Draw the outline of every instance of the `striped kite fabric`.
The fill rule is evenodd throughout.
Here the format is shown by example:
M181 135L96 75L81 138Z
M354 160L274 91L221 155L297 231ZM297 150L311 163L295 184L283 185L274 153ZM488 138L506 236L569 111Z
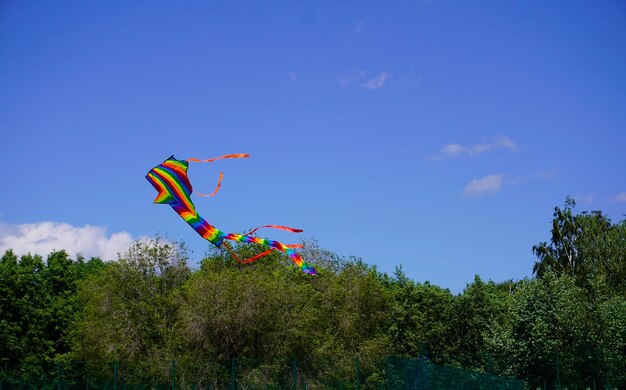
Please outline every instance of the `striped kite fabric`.
M195 206L191 199L193 189L187 174L189 162L211 162L222 159L233 158L245 158L250 156L246 154L231 154L215 158L203 160L192 158L185 160L179 160L171 156L162 163L149 171L146 178L159 193L153 202L159 204L168 204L200 235L218 247L224 245L239 262L244 263L252 262L274 250L286 253L302 271L308 274L316 275L315 269L304 261L294 249L302 245L288 245L275 241L262 238L252 235L259 227L246 234L226 233L215 227L197 213ZM223 240L257 244L270 249L248 260L241 261ZM266 225L259 228L269 227L294 232L302 232L302 230L276 225ZM197 194L201 196L212 196L219 190L223 176L221 172L216 190L211 195Z

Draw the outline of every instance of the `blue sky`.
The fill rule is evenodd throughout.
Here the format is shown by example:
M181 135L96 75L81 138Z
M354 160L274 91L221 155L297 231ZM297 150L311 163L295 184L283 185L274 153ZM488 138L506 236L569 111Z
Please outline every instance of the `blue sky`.
M151 204L156 193L143 176L168 156L208 158L230 153L249 153L252 158L191 165L189 175L197 192L212 192L220 171L225 172L221 192L213 198L194 198L199 213L221 230L237 232L263 224L281 224L305 229L301 236L343 256L356 256L388 273L401 264L411 279L432 282L459 293L476 275L497 281L529 277L534 259L531 246L549 239L551 211L569 195L578 200L577 210L601 210L615 221L623 220L626 207L626 71L626 4L621 1L494 1L429 1L293 1L190 2L142 1L81 2L5 1L0 5L0 126L4 163L0 171L0 249L43 251L62 248L108 257L135 238L160 234L186 241L197 261L209 246L167 206ZM291 241L300 239L282 232L262 231L269 238Z

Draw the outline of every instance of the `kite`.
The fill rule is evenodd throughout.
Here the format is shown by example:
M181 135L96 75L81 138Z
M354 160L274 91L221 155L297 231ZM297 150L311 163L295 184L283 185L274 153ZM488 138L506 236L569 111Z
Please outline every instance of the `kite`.
M286 253L301 270L307 274L315 275L316 271L313 267L306 263L294 249L303 247L297 243L288 245L251 235L259 229L264 228L274 228L297 233L303 230L277 225L266 225L256 228L245 234L226 233L209 224L205 219L198 214L190 196L193 190L187 175L189 162L211 162L222 159L241 158L248 158L249 154L231 154L215 158L204 160L193 158L185 160L179 160L171 156L162 163L149 171L146 178L159 193L153 202L157 204L168 204L200 235L219 248L223 245L239 263L248 263L257 260L275 250ZM269 249L249 259L241 261L224 240L246 243L256 243ZM221 172L215 191L209 195L196 193L201 196L213 196L219 191L223 175Z

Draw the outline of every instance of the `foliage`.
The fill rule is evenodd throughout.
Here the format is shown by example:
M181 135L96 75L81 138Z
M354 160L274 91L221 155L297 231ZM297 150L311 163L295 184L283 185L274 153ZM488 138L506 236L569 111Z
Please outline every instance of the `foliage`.
M623 382L624 378L618 367L626 362L626 337L626 301L620 296L595 295L591 301L588 297L588 290L578 287L570 275L558 276L551 272L547 272L542 279L524 281L517 290L511 312L511 326L495 333L491 341L500 358L509 369L508 373L527 380L530 385L542 386L544 380L552 386L557 384L557 378L565 383L591 385L596 378L600 384L608 375L614 381Z
M76 294L77 284L82 277L98 267L102 262L98 259L92 259L86 263L80 257L75 261L70 260L66 252L62 251L51 252L45 263L40 256L25 255L18 258L9 250L3 256L0 262L0 357L6 364L19 365L26 374L36 376L51 368L55 358L69 352L71 348L67 333L80 309Z
M579 285L587 284L592 278L601 277L607 281L607 287L619 291L626 292L626 220L616 224L612 224L610 219L598 212L578 214L574 214L573 210L576 205L573 199L567 198L563 209L556 207L553 216L550 244L543 242L532 248L538 259L533 268L534 273L541 279L549 270L558 275L569 275L575 277Z
M511 284L507 282L499 284L492 282L484 283L477 274L473 283L467 286L463 294L456 298L453 307L453 318L451 323L455 325L453 329L454 335L451 335L449 345L452 351L450 361L456 366L476 369L487 372L500 371L494 360L491 352L488 348L489 338L496 328L509 326L509 312L512 301L513 292Z
M112 373L112 362L120 362L125 378L168 378L176 359L180 379L209 377L220 383L228 383L233 364L246 383L273 383L285 386L295 375L310 387L336 387L338 383L356 380L355 361L359 362L361 382L374 385L386 380L386 356L421 357L432 363L521 378L533 386L564 384L571 388L596 385L626 386L626 248L626 220L616 224L598 213L574 214L575 202L568 198L563 208L554 208L550 243L543 242L531 248L536 257L535 278L497 283L476 277L460 295L426 282L414 282L399 267L391 277L355 258L343 258L308 241L303 248L306 259L313 259L319 275L312 278L294 268L290 259L277 252L251 264L238 264L226 252L211 251L196 270L188 268L184 245L159 239L138 241L117 261L72 259L63 251L50 253L45 262L40 256L16 256L8 250L0 260L0 360L20 369L20 377L37 377L54 372L56 362L69 367L84 361L81 370ZM242 244L234 248L241 259L253 256L256 249Z
M427 350L431 358L437 362L446 362L450 360L451 349L449 343L453 314L453 304L454 298L450 291L426 282L424 284L416 283L408 278L400 268L396 268L395 276L389 283L389 288L392 298L392 303L389 310L391 320L388 332L391 339L391 351L393 355L404 356L417 356Z
M80 319L76 322L73 337L73 358L104 360L133 360L169 359L177 357L180 353L179 332L176 326L178 307L182 301L182 287L191 274L186 264L186 256L183 248L175 243L168 243L157 239L148 241L136 241L119 261L107 263L102 270L86 277L81 284L78 294L82 309Z

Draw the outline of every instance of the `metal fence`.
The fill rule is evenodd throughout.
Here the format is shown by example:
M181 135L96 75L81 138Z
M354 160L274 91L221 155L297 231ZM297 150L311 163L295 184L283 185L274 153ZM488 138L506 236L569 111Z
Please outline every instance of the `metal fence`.
M471 390L521 390L525 388L524 381L512 379L475 371L439 365L435 364L424 358L409 359L405 358L389 357L387 361L387 379L386 383L388 389L425 390L452 390L456 389Z
M115 390L138 389L232 389L330 389L363 390L372 389L389 390L396 389L419 390L456 389L523 389L525 384L521 381L473 371L437 365L421 358L414 359L391 357L381 361L371 361L358 357L346 358L329 358L326 362L289 359L280 365L266 366L261 362L245 359L231 359L229 364L193 361L136 362L132 363L114 362L73 362L56 363L40 375L34 375L22 367L5 364L0 373L0 390L11 389L48 389L55 390L78 389L108 389Z

